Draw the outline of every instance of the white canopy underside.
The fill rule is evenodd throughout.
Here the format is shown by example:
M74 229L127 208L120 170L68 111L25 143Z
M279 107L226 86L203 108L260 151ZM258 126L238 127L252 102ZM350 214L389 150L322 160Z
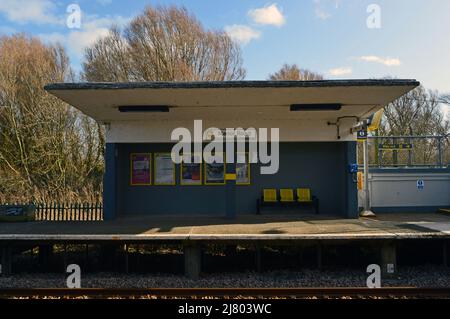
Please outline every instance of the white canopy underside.
M178 87L170 87L170 83L160 87L155 86L155 82L149 87L133 86L132 82L121 87L110 84L101 84L100 89L94 84L70 85L58 84L45 87L49 92L77 108L87 115L100 122L111 124L112 129L116 126L116 130L107 135L111 142L136 141L136 142L153 141L161 142L170 140L170 130L181 125L189 126L196 119L204 120L205 125L221 128L230 127L274 127L287 128L287 133L280 132L281 140L337 140L336 128L327 126L327 122L336 122L339 117L349 117L342 120L343 127L350 127L358 122L354 117L361 119L366 118L394 100L416 87L418 83L411 80L402 83L385 85L354 85L336 85L335 81L322 81L334 83L329 87L318 81L320 85L284 87L253 87L245 86L248 82L243 81L245 87L213 87L184 87L177 82ZM342 108L338 110L308 111L290 111L290 104L328 104L342 104ZM169 112L120 112L118 106L147 106L150 105L163 105L169 107ZM309 137L299 138L300 135L305 136L305 131L294 132L302 122ZM355 137L348 132L342 135L343 140L351 140Z

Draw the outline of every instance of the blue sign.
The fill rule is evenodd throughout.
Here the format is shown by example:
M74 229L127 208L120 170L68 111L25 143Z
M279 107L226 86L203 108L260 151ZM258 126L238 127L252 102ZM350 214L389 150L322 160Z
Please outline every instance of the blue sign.
M423 190L424 188L424 180L419 179L418 181L417 179L417 189L419 190Z
M358 171L358 164L349 164L349 173L357 173Z

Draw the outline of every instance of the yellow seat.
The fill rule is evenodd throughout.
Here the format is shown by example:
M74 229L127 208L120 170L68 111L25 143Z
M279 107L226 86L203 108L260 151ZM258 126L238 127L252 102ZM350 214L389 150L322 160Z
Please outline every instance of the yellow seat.
M297 201L300 202L312 202L311 192L309 188L297 188Z
M278 202L277 195L276 189L264 189L263 192L263 201L266 202Z
M294 202L294 193L292 189L280 189L280 198L281 202Z

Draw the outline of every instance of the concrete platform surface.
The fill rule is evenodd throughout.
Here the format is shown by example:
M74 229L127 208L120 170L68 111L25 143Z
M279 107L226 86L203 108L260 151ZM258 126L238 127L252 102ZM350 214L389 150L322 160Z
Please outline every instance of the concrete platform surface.
M338 219L334 216L314 215L275 215L241 215L235 220L229 220L219 217L191 216L137 216L118 219L114 221L96 222L42 222L14 223L0 223L0 240L249 240L330 239L361 239L450 238L450 216L435 213L423 214L412 213L408 214L380 214L375 218L361 218L357 220L347 219Z

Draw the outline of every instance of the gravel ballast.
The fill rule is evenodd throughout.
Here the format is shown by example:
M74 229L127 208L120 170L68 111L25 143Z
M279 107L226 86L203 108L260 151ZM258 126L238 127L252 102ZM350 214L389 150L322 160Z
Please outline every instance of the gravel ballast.
M199 280L192 280L180 275L154 274L130 274L108 273L89 273L81 276L81 288L190 288L225 287L234 288L239 287L248 288L319 287L365 287L368 275L364 271L350 270L303 270L301 271L276 271L261 273L248 272L244 273L204 274ZM450 287L450 268L435 266L423 266L419 267L402 267L393 278L382 278L381 282L382 286L404 286L444 288ZM54 274L33 273L35 274L19 274L8 276L0 276L0 288L66 288L66 275L62 273Z

